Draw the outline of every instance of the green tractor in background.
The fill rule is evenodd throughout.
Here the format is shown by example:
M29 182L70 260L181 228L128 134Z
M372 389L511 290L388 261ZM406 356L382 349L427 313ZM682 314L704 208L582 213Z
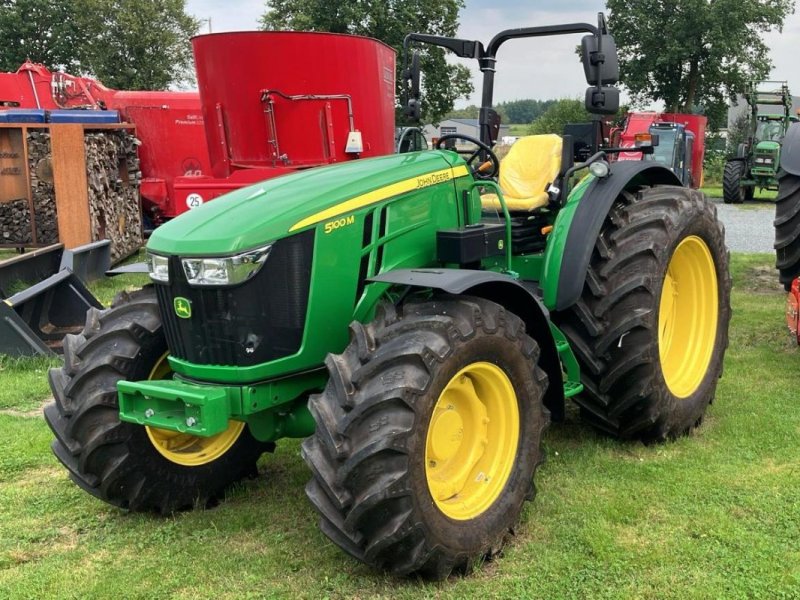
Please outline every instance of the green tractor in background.
M735 156L728 159L725 166L723 178L723 199L725 203L739 203L753 199L756 188L774 190L778 189L778 174L782 141L790 125L798 120L796 116L791 114L792 106L792 97L786 82L763 81L758 84L752 84L744 97L750 107L749 132L747 139L739 145ZM765 105L782 107L781 113L765 113L760 107ZM757 89L765 85L780 86L771 90Z
M656 442L684 435L700 423L720 378L730 316L728 256L715 209L701 193L685 188L670 170L652 161L608 164L603 151L575 164L570 140L554 135L523 137L500 164L491 147L500 123L491 107L497 50L510 39L581 33L587 109L596 114L615 114L618 106L616 49L601 13L597 26L583 23L514 29L498 33L489 43L415 34L406 43L432 43L478 61L483 75L481 137L465 155L445 149L446 135L434 150L361 160L295 173L239 190L183 215L155 230L147 246L152 285L118 298L109 310L89 310L83 334L65 338L63 367L49 372L55 400L44 413L56 437L52 448L79 487L108 503L131 510L167 513L213 502L233 483L256 473L256 460L282 437L299 437L312 476L306 488L326 536L355 558L393 573L443 578L497 553L518 522L524 502L535 496L534 473L543 460L542 435L550 420L564 419L566 398L575 398L586 421L614 437ZM418 69L410 68L410 113L419 110Z

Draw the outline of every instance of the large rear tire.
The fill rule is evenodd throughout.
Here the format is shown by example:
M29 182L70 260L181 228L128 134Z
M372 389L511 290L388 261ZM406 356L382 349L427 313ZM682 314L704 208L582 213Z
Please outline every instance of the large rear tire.
M637 438L650 443L685 434L700 421L713 398L728 341L727 333L730 316L730 281L723 226L716 220L716 209L701 192L678 187L664 186L642 189L637 193L623 192L607 217L594 249L581 298L572 308L552 316L571 342L581 364L584 393L576 398L584 418L593 426L619 438Z
M738 160L733 160L726 162L723 177L723 199L724 203L743 203L746 198L746 193L740 182L744 176L745 166L745 162ZM750 197L752 200L752 192Z
M779 271L779 278L785 289L789 292L793 279L800 275L800 177L783 171L779 175L779 190L776 202L774 223L775 233L776 267Z
M400 575L415 573L434 579L443 579L453 571L469 572L476 562L496 554L519 520L523 502L534 497L533 475L543 456L540 444L549 417L542 403L548 380L538 365L539 349L519 318L494 303L476 298L448 296L425 302L410 302L396 309L390 304L382 305L370 325L351 324L351 341L343 354L327 357L330 379L323 393L312 397L309 405L318 425L315 434L303 443L302 454L314 474L305 491L319 513L321 531L346 552L370 565Z
M55 402L45 407L45 419L57 438L52 443L53 452L68 470L73 481L87 492L110 504L135 511L156 511L166 514L198 505L205 506L221 497L230 484L257 473L256 460L270 445L257 442L242 423L232 421L228 431L211 438L201 438L158 430L120 421L116 383L121 380L140 380L161 378L167 374L167 348L154 290L146 288L131 295L124 295L108 310L91 309L87 314L87 322L82 334L66 336L64 343L64 367L50 370L49 379Z

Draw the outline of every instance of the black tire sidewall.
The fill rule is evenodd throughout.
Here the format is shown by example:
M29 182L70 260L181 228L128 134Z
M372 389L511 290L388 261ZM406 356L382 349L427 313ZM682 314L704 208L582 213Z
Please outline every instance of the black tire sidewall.
M694 425L702 416L713 393L722 370L722 363L726 342L726 328L729 317L729 308L724 300L727 258L727 251L718 234L717 224L707 214L691 212L683 215L678 232L661 261L661 284L658 289L656 305L656 326L652 330L654 334L653 346L658 352L658 326L660 299L668 265L678 245L688 236L697 236L706 244L712 256L717 282L717 324L712 355L704 377L697 389L686 398L678 398L668 388L661 366L660 354L656 359L655 376L658 382L660 413L668 430L677 433Z
M449 547L451 551L469 554L481 552L485 548L488 536L506 531L516 523L523 503L530 493L534 472L540 460L540 443L543 415L541 405L542 390L537 393L533 362L526 359L516 346L503 342L504 338L497 336L478 336L454 348L453 352L438 369L425 395L419 397L415 410L419 423L414 434L409 441L409 484L413 491L412 497L420 518L426 525L433 537L431 541ZM514 466L500 495L486 511L468 521L449 518L436 506L428 487L425 470L425 447L431 415L443 389L458 371L470 364L481 361L493 363L502 369L509 378L517 393L520 422L519 440Z

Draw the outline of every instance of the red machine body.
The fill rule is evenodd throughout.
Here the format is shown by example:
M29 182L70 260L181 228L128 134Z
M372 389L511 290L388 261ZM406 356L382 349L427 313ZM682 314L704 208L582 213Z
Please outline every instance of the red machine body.
M176 179L176 203L192 207L239 187L301 169L364 157L394 153L395 51L390 47L374 39L339 34L295 32L241 32L201 35L192 40L213 177L180 177Z
M792 282L791 287L786 302L786 322L790 333L794 340L800 345L800 278L795 278Z
M636 147L635 139L637 134L648 134L652 125L659 123L672 123L683 126L688 131L692 133L694 137L691 153L691 173L692 187L702 187L703 163L705 148L705 133L707 122L706 116L674 113L644 112L632 112L627 115L624 127L611 130L612 146L623 147ZM625 152L619 154L616 160L624 161L629 160L642 160L642 152Z
M295 32L243 32L202 35L193 39L199 92L149 92L112 90L93 79L51 72L44 66L27 62L15 73L0 73L0 107L100 110L104 108L118 110L123 121L135 123L143 178L140 189L144 207L156 224L229 191L299 169L394 152L395 53L392 48L374 39L338 34Z
M97 80L50 71L43 65L27 62L14 73L0 73L0 103L5 107L38 108L47 110L66 109L99 110L106 108L118 111L122 121L136 124L136 136L142 143L138 150L143 177L140 189L145 211L157 220L162 216L172 217L184 211L174 204L174 183L176 177L184 175L202 176L211 172L206 146L200 96L195 92L142 91L120 91L108 88Z

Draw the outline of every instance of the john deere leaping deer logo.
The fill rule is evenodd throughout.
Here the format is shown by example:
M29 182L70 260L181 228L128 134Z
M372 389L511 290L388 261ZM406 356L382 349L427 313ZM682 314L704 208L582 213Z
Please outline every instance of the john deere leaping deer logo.
M175 314L180 318L186 319L190 318L192 314L191 303L189 300L183 297L175 297L173 302Z

